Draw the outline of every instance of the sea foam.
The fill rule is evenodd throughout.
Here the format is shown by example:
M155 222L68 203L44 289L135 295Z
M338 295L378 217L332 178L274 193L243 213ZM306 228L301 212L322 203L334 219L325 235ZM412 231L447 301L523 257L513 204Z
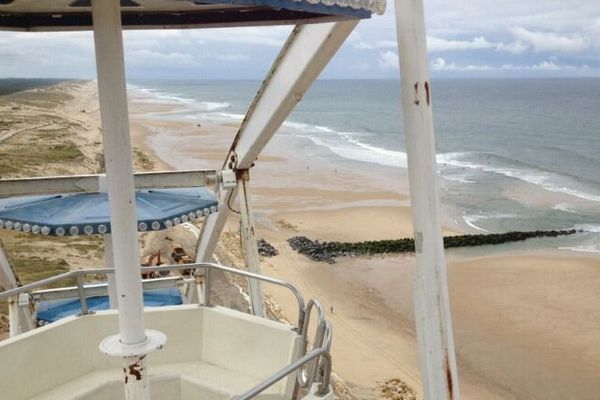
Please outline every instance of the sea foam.
M437 158L438 164L447 165L497 174L539 186L549 191L568 195L595 202L600 202L600 193L593 188L580 189L572 187L581 184L572 180L572 178L558 174L529 167L502 166L492 164L483 164L475 161L465 160L465 158L480 155L476 153L466 153L457 152L440 154Z

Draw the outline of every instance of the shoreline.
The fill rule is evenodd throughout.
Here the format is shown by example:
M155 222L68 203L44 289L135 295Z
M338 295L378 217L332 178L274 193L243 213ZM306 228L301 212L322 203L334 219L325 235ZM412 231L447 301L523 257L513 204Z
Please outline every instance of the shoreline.
M353 393L362 399L380 398L379 387L387 379L399 378L421 394L420 375L412 309L412 283L415 260L413 255L399 255L345 258L332 265L314 262L292 251L286 241L289 237L302 234L314 239L329 241L361 241L413 236L407 191L382 191L383 184L375 185L350 169L333 167L327 161L313 160L309 163L294 153L276 136L257 163L251 184L257 217L258 238L263 237L280 251L277 257L262 260L263 273L295 283L307 297L320 299L335 327L333 351L336 373L347 383ZM544 270L539 268L539 264L565 263L581 269L580 264L593 264L598 260L594 256L556 250L563 258L547 257L540 251L507 252L485 257L449 252L449 275L461 388L464 399L509 399L529 396L531 386L538 392L533 399L560 399L551 393L565 392L555 387L550 379L521 381L518 374L506 376L503 369L511 370L511 365L537 359L517 333L504 330L502 343L512 343L518 349L503 364L496 364L496 359L507 353L507 347L490 346L489 339L505 323L475 306L493 292L494 307L499 307L504 297L509 295L508 308L525 317L544 311L544 303L539 299L535 309L523 311L518 297L524 295L525 282L510 294L494 291L495 284L505 279L504 267L521 263L524 270L537 272L526 276L530 286L544 277ZM235 132L231 125L204 125L182 141L189 147L185 154L196 154L207 161L200 161L193 167L207 167L220 162ZM288 318L294 318L295 307L282 291L265 287L266 294L273 299ZM547 358L553 349L538 349L537 360L548 359L554 369L558 363ZM563 380L563 389L587 399L585 393ZM580 321L571 317L569 307L562 310L562 317L576 327ZM202 146L191 146L191 136L202 136ZM464 271L472 269L484 274L486 280L473 273L465 275ZM482 329L476 324L484 317L489 327ZM406 178L400 177L402 189L408 189ZM495 266L492 272L483 270L488 263ZM478 293L466 301L463 293ZM228 230L236 231L235 222L230 221ZM538 329L548 324L546 320L537 322ZM473 279L478 279L476 288L470 288ZM158 158L168 150L154 152ZM454 226L445 233L457 232ZM594 362L589 362L588 369L593 369ZM570 366L576 368L575 359ZM587 270L593 277L595 271Z
M339 186L331 180L331 166L325 163L309 165L277 142L277 136L265 151L267 160L258 159L252 191L257 210L258 234L279 249L280 255L262 261L264 273L296 283L307 297L321 300L335 326L333 353L336 363L335 370L360 399L379 398L378 388L385 379L399 378L421 394L420 375L412 310L412 283L415 259L413 255L398 255L344 258L332 265L314 262L292 251L286 241L289 237L303 234L313 239L329 241L357 241L395 238L413 235L407 192L374 190L361 190L366 182L347 169L335 170L337 178L351 183ZM560 269L555 263L568 264L585 270L599 259L595 255L556 250L548 257L548 250L512 251L504 249L497 254L482 258L476 250L471 256L448 251L451 298L463 399L469 399L556 398L552 393L567 392L585 397L587 393L562 379L563 389L557 389L549 377L523 382L518 375L506 376L495 360L507 352L507 348L495 346L488 351L484 345L504 323L474 306L493 292L494 307L498 307L504 297L514 298L507 308L524 317L544 311L544 303L539 299L535 310L522 311L519 299L528 284L544 280L544 269L538 269L541 263L551 270ZM229 143L220 134L231 138L234 132L231 126L202 126L202 140L209 143L207 152L196 146L197 156L219 161ZM511 371L511 365L533 360L547 359L553 350L540 348L533 354L518 334L504 330L502 343L513 343L521 352L514 351L501 366ZM518 288L505 294L494 291L495 283L504 280L504 266L519 264L526 271L534 270ZM294 306L282 291L265 289L288 317L294 315ZM575 326L580 322L566 306L561 313L562 318ZM465 301L463 293L475 293L470 283L477 278L476 295ZM281 183L284 168L289 182L297 181L299 186ZM483 319L490 327L481 330L475 323ZM533 325L544 329L549 321L543 320ZM472 269L484 274L486 279L480 278L478 274L463 272ZM555 359L547 361L552 368L559 368ZM564 340L568 337L561 333L552 340ZM267 181L261 174L275 175L271 181ZM327 190L314 181L328 182ZM483 269L490 264L496 267L490 272ZM455 225L448 232L463 231ZM311 173L311 181L299 175ZM378 206L394 200L394 205ZM400 185L407 190L406 178ZM446 219L446 225L452 225L451 217ZM594 362L589 362L587 367L592 371ZM234 230L236 225L231 221L229 229ZM288 155L288 160L281 160L282 154ZM277 211L265 213L266 207ZM571 359L571 367L576 368L575 361ZM595 271L586 270L593 277Z
M414 254L340 258L336 264L316 263L290 249L286 239L299 235L326 241L363 241L413 236L406 177L398 176L369 179L368 173L357 171L347 165L338 166L320 157L307 158L293 152L285 138L276 137L258 161L251 182L256 214L258 238L264 238L279 250L279 256L262 259L263 273L292 282L309 298L320 299L334 325L333 354L336 372L358 399L382 398L378 388L385 380L399 378L421 394L420 377L412 308L412 282L415 271ZM594 254L544 248L519 250L502 247L483 257L487 251L448 251L450 293L461 388L464 399L593 399L600 386L593 377L600 358L600 340L593 336L600 328L600 315L595 306L600 299L594 293L600 282L599 256ZM219 168L236 128L231 124L174 122L152 117L153 112L169 111L169 105L138 102L134 98L130 105L132 143L149 161L136 157L136 169ZM70 87L77 99L59 112L67 118L79 121L81 129L99 134L94 82ZM265 286L265 293L289 320L295 319L296 306L286 292ZM238 263L235 253L237 224L231 217L219 248L220 255ZM91 135L77 145L83 149L99 150L97 136ZM181 153L199 158L192 164L176 165ZM159 136L150 126L170 132L170 137ZM460 232L457 228L447 224L446 234ZM86 263L81 255L71 263ZM389 188L389 179L400 182ZM40 242L39 246L50 246L49 242ZM94 157L91 151L84 159Z

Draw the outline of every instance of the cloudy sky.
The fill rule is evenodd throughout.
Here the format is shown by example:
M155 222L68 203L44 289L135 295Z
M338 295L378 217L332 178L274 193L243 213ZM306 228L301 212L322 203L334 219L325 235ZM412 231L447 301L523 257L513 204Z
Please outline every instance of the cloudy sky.
M448 77L507 77L600 76L600 0L425 0L432 75ZM251 79L262 78L291 28L287 27L266 28L214 29L198 31L138 31L125 33L128 78L144 78ZM47 33L43 34L0 32L0 77L59 77L92 78L95 74L91 33ZM398 67L393 4L389 4L386 13L361 23L322 75L326 78L398 78Z

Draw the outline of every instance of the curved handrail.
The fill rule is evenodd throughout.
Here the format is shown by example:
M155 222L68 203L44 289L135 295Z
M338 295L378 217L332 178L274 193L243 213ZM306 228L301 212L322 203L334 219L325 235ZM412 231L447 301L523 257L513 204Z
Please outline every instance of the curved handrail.
M329 388L331 369L331 357L328 351L322 347L311 351L293 363L283 368L274 374L269 378L251 389L240 395L233 397L232 400L248 400L258 395L282 379L294 372L302 368L308 363L316 359L324 359L324 373L324 377L323 382L320 383L316 393L319 396L323 396L329 392Z
M313 306L317 311L318 322L315 334L315 338L313 344L313 348L320 348L322 347L325 334L325 321L323 309L320 303L316 300L310 299L306 305L305 318L303 328L301 332L302 340L302 346L300 354L304 356L307 352L308 346L308 330ZM305 373L303 369L300 370L297 377L299 385L303 388L310 387L314 381L317 370L317 362L316 360L308 365L308 371Z
M214 263L201 263L197 264L185 264L189 268L208 268L206 270L215 269L246 277L252 279L256 279L288 288L294 295L298 303L298 331L301 332L303 328L305 319L305 305L306 303L302 294L294 285L289 282L275 278L265 276L250 272L244 271ZM205 291L210 297L210 291L208 286ZM209 301L206 305L210 305Z
M171 271L189 269L203 269L207 271L207 289L209 289L209 275L211 270L215 269L249 278L258 280L284 287L290 290L295 297L298 303L298 331L300 332L304 329L305 309L305 301L301 292L292 284L286 281L228 267L214 263L197 263L193 264L183 264L145 267L140 267L140 272L152 272ZM106 275L114 273L114 270L109 268L97 268L95 269L84 269L66 272L58 275L14 288L0 293L0 301L5 300L17 296L22 293L27 293L39 288L70 278L76 278L82 311L86 309L86 302L84 292L84 286L82 277L86 275Z

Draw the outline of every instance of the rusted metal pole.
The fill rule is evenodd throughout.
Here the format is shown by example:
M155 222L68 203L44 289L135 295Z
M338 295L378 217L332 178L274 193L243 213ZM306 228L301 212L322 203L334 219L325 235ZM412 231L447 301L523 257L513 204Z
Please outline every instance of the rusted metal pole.
M415 316L419 348L424 397L425 400L459 399L460 395L449 304L446 264L443 245L435 152L435 139L432 112L432 92L429 72L423 4L422 0L395 0L396 8L397 34L399 54L408 167L417 264L415 287Z

